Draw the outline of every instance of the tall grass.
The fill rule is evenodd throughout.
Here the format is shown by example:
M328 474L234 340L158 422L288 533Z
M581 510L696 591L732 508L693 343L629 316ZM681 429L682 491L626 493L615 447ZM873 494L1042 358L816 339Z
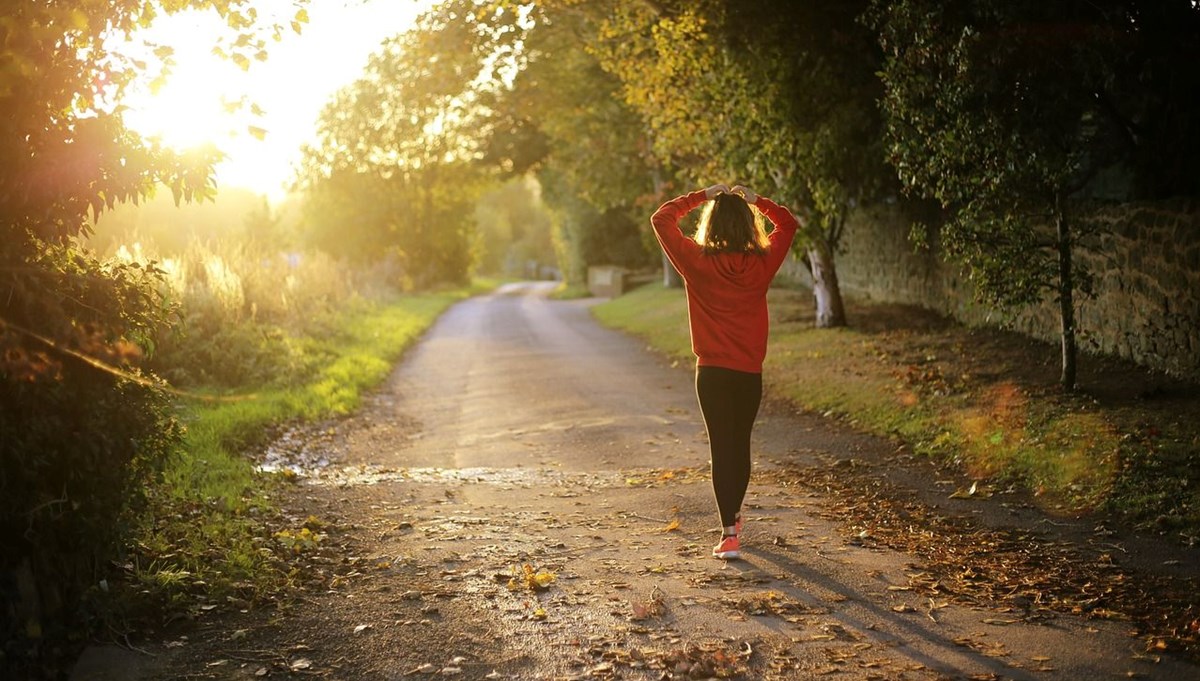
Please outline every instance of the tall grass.
M162 287L164 302L176 310L177 323L159 337L151 353L151 368L185 393L178 406L186 430L182 447L169 461L156 488L150 491L151 507L139 524L131 552L127 595L138 594L120 607L149 598L156 606L171 609L232 598L241 604L276 592L289 579L279 556L288 552L275 538L280 522L272 500L273 476L256 471L250 452L264 441L274 423L347 414L358 405L363 392L382 381L398 358L447 306L471 292L465 289L417 294L401 290L402 273L385 263L371 268L351 268L320 253L279 252L252 242L192 242L180 253L149 253L135 243L119 247L113 256L127 261L154 262L165 272Z

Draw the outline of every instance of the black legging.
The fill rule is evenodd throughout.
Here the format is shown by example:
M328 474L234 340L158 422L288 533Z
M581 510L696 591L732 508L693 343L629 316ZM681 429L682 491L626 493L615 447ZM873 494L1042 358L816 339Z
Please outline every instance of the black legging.
M762 396L762 374L743 372L719 367L699 366L696 375L696 391L709 438L712 470L712 482L722 525L727 527L733 525L743 502L750 478L751 468L750 444L752 430Z

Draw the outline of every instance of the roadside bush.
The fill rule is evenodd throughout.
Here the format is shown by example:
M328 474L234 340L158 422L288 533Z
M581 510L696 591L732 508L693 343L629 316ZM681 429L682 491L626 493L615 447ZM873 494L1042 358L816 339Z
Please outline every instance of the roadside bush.
M41 658L47 645L57 645L88 623L84 596L115 557L143 499L142 492L180 441L180 429L170 414L170 401L131 367L164 319L166 309L155 291L156 271L139 265L102 263L82 252L60 247L45 247L31 256L42 285L28 286L15 279L6 282L9 294L0 307L0 335L8 340L0 365L0 652L0 667Z
M295 384L308 378L328 357L299 339L307 335L328 335L330 322L337 314L392 291L388 283L397 279L395 271L386 263L370 268L350 268L323 253L282 253L248 243L232 244L194 242L182 253L162 258L159 265L165 272L162 294L178 306L178 323L159 337L149 367L176 386L219 390ZM121 248L116 257L128 262L151 263L150 256L136 248Z

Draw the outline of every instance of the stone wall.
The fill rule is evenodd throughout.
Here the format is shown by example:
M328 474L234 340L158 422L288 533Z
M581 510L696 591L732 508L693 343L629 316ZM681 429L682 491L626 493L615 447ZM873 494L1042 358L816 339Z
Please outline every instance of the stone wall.
M1097 207L1078 214L1099 227L1099 234L1076 256L1095 273L1093 296L1077 302L1077 318L1080 346L1084 351L1118 356L1178 376L1200 381L1200 207L1192 200ZM1004 326L1053 343L1059 339L1058 305L1052 300L1014 314L1001 312L973 302L969 282L953 267L941 262L935 252L915 252L908 240L909 221L892 205L857 212L848 220L836 265L843 292L861 299L919 305L975 326ZM808 274L801 263L789 261L781 275L809 286Z

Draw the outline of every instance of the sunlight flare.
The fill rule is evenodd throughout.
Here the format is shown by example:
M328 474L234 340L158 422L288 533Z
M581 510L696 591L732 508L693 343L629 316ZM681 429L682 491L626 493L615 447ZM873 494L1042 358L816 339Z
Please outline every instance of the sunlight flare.
M302 145L315 141L315 120L332 93L360 76L369 54L385 39L408 29L420 12L431 4L431 0L396 2L381 0L324 0L308 5L309 22L298 35L288 27L269 48L269 58L262 62L230 58L222 55L221 36L228 33L223 21L212 12L188 12L160 17L151 27L135 36L128 51L149 66L125 99L125 121L132 130L178 150L212 144L226 157L216 168L218 187L244 187L278 200L283 197ZM260 16L270 16L289 27L293 3L262 0L255 5ZM159 78L156 48L170 48L175 65L164 78Z

